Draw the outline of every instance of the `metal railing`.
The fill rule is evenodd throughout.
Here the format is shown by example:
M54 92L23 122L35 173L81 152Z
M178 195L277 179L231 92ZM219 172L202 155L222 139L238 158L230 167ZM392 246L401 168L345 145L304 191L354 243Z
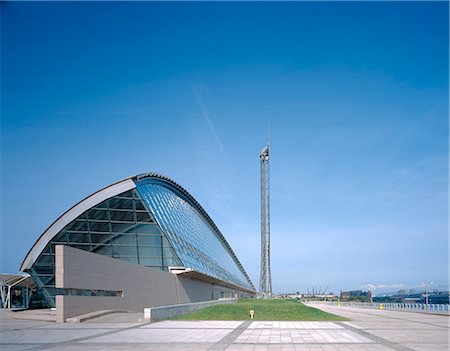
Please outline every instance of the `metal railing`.
M377 309L383 310L384 309L389 309L404 310L416 312L434 312L448 314L450 311L450 304L434 304L412 303L395 303L361 302L357 302L321 301L308 301L309 303L318 304L325 304L339 306L349 306Z

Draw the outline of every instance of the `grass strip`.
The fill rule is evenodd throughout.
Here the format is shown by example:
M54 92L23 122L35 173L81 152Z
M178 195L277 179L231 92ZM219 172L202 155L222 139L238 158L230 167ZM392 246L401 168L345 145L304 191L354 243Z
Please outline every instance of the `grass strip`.
M179 320L250 320L249 310L254 310L254 320L275 321L344 321L348 319L318 310L318 309L306 306L302 303L291 299L240 299L236 304L230 304L216 305L173 318Z

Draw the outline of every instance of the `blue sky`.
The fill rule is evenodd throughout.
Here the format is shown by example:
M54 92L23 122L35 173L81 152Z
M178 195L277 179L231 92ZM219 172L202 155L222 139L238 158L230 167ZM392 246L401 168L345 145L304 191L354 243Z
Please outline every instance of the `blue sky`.
M259 151L267 141L267 125L271 125L271 193L272 277L275 292L303 291L314 286L335 291L360 288L368 284L384 289L396 290L429 281L439 288L448 285L448 95L449 91L448 2L387 2L193 3L16 3L1 3L2 133L2 223L1 272L15 273L34 240L63 212L93 191L131 175L152 171L165 174L184 186L205 208L231 244L256 286L259 281L260 200L259 185Z

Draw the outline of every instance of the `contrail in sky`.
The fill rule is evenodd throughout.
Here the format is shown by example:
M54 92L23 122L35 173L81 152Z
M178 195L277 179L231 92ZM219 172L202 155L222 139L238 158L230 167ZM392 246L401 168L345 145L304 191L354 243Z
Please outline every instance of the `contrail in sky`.
M203 103L199 93L196 87L194 85L192 88L193 93L198 104L202 115L206 121L206 122L215 141L217 145L224 157L231 167L233 167L230 159L227 154L221 141L217 133L213 123L205 106Z

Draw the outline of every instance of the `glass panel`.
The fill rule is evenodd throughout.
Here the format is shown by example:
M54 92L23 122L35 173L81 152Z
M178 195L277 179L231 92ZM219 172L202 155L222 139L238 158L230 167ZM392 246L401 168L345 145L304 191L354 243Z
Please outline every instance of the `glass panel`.
M141 201L135 201L136 206L136 210L139 210L146 211L146 209L144 205Z
M116 196L119 197L126 197L131 198L133 197L133 193L132 190L128 190L130 191L127 191Z
M54 274L54 269L53 265L48 265L46 266L34 266L35 273L38 274L45 274L50 275Z
M139 222L151 222L151 219L147 212L136 212L136 221Z
M160 231L159 227L155 224L138 224L136 227L136 233L141 234L161 234Z
M67 230L76 231L88 231L87 222L86 220L76 220L74 221L66 227Z
M63 230L58 234L57 234L53 240L52 239L53 243L58 243L67 244L67 236L65 230Z
M92 245L93 244L105 244L109 243L110 239L110 235L109 233L105 233L103 234L91 234Z
M139 261L140 265L151 266L157 267L162 266L162 259L160 258L149 258L143 257L145 258L140 257Z
M172 258L172 257L176 258L176 254L174 252L172 248L168 247L164 247L163 249L162 247L163 255L164 257L168 257Z
M91 232L109 232L109 224L106 222L97 222L89 221L89 228Z
M48 294L54 298L56 291L57 290L53 287L46 287L45 289ZM53 304L54 306L54 301Z
M113 235L111 241L112 244L127 245L132 245L136 246L136 236L133 234L119 234L117 235Z
M137 257L120 257L121 262L122 261L126 261L131 263L138 264L138 260Z
M168 241L166 237L161 238L163 239L163 246L166 247L170 247L170 243Z
M177 267L183 266L181 262L176 258L164 258L163 262L165 266L170 267L168 266Z
M125 222L123 223L111 223L112 232L121 233L123 233L134 232L135 228L135 224L133 223Z
M156 246L161 247L161 241L162 237L159 235L137 235L138 241L139 246L146 246L144 245L152 246Z
M38 278L42 284L43 285L54 285L54 275L38 275Z
M161 247L141 246L139 246L139 257L160 257L162 256L162 252Z
M90 239L88 234L86 233L76 233L68 232L68 235L69 243L85 243L89 244L90 243Z
M93 245L93 247L92 252L103 255L108 256L112 256L112 249L111 245Z
M112 247L113 253L113 257L122 256L130 256L137 257L136 247L135 245L131 246L121 246L113 245Z
M43 251L42 253L45 254L50 254L51 252L51 246L49 245L47 245Z
M106 200L101 203L95 206L94 208L102 208L106 209L108 208L108 204L109 200Z
M53 257L55 256L47 254L42 254L39 258L35 263L33 267L38 266L53 265L54 260Z
M101 210L93 209L88 212L88 216L89 220L101 220L108 221L109 219L109 215L107 210Z
M133 199L125 199L114 197L116 198L111 198L109 201L109 205L111 209L128 209L132 210L133 208Z
M128 211L116 211L112 210L110 211L111 217L111 221L123 221L134 222L134 212Z

